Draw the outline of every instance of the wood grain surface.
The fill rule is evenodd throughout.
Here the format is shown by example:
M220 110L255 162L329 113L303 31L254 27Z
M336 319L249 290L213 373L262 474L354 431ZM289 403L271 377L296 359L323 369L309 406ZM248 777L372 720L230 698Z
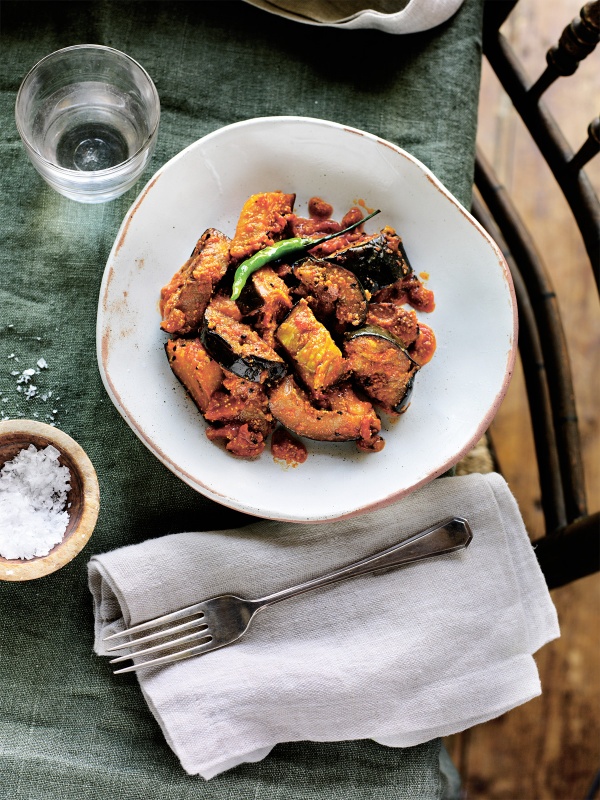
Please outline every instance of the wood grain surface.
M497 719L450 738L445 742L463 777L465 799L472 800L584 800L600 767L600 578L597 574L552 592L558 611L562 634L560 639L544 647L536 656L543 692L541 696ZM488 65L484 64L480 104L478 143L513 198L544 259L556 291L572 359L577 409L580 421L589 511L600 509L600 305L585 250L567 206L550 173ZM533 539L544 534L538 487L522 371L519 363L507 396L490 431L500 466L518 500L524 519ZM582 0L522 0L502 28L533 81L544 70L546 49L557 42L564 27L579 14ZM600 46L571 77L561 79L546 92L545 101L575 152L587 138L587 126L598 113L600 94ZM585 169L600 194L600 155Z

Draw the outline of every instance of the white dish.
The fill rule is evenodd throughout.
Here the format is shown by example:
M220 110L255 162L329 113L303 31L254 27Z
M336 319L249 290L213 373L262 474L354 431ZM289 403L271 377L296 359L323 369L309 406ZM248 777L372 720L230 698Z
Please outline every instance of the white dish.
M517 337L516 303L510 274L499 248L426 167L400 148L370 134L327 121L294 117L257 118L227 126L192 144L161 168L146 186L127 213L109 257L101 286L97 325L97 349L101 376L112 401L136 434L168 468L196 490L222 504L256 516L293 521L321 521L351 516L389 503L442 474L466 453L487 429L507 389L514 363ZM393 423L382 421L386 446L381 453L360 454L353 443L335 444L308 442L309 459L297 468L285 468L266 451L255 461L238 460L206 439L204 420L171 371L162 347L168 337L160 330L159 291L188 257L205 228L216 227L231 236L244 201L254 192L278 190L297 193L296 211L306 213L307 200L317 194L333 204L337 219L359 199L383 212L366 226L369 232L391 224L402 237L415 272L429 274L426 285L435 292L436 310L423 316L437 336L437 352L418 376L409 410Z

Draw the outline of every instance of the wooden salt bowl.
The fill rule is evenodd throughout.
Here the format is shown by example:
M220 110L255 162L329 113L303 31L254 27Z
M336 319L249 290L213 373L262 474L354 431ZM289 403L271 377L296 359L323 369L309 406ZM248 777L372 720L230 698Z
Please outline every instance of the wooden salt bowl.
M69 469L71 488L67 495L69 520L64 537L47 555L26 559L6 559L0 556L0 580L11 581L22 581L36 579L56 571L71 561L86 545L95 527L99 509L99 486L95 470L85 451L68 435L56 428L41 422L26 420L8 420L0 423L0 469L23 449L32 444L38 449L51 445L60 451L59 463Z

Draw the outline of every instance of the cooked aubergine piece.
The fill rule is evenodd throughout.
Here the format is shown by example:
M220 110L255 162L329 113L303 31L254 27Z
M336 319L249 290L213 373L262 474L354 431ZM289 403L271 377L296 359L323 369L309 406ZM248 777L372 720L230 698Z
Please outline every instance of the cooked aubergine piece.
M188 334L198 329L202 322L203 315L215 286L224 275L229 264L229 239L216 229L210 228L201 236L188 260L161 291L160 311L163 318L161 328L169 333L180 336Z
M225 369L244 379L258 383L280 380L286 373L287 366L281 357L249 326L239 322L209 306L206 311L202 331L202 341L209 354Z
M386 330L374 326L368 326L357 331L349 333L344 344L344 351L354 378L370 399L389 413L399 413L406 409L408 402L407 393L412 390L412 381L418 366L410 357L405 347Z
M230 296L220 291L212 296L212 297L207 308L213 309L221 313L226 316L231 318L238 322L242 322L243 315L235 301L231 300Z
M419 322L413 310L393 302L370 302L367 318L367 324L385 329L402 342L407 348L415 342L419 334Z
M232 241L230 250L232 259L240 261L281 239L287 224L287 218L292 212L296 194L285 194L281 192L268 192L253 195L245 202L238 220L234 237Z
M344 383L325 392L323 396L327 408L317 408L310 401L309 397L298 385L292 376L288 375L279 384L268 391L270 409L274 417L285 427L297 435L319 441L329 441L333 442L357 440L368 444L376 439L381 427L381 423L371 404L359 398L355 393L349 383Z
M165 349L171 368L175 375L187 390L201 412L205 412L212 396L221 386L223 379L223 372L218 364L208 354L199 339L176 339L168 341L165 345Z
M240 296L236 302L242 314L246 316L253 315L263 310L267 306L271 306L275 310L281 307L292 308L292 302L287 285L275 271L272 266L267 265L262 267L252 274L242 290Z
M252 274L237 300L237 304L244 315L251 317L252 324L270 346L275 347L275 331L282 318L292 307L292 302L289 290L285 283L270 266L264 266Z
M265 437L270 432L274 425L272 416L269 410L268 399L262 387L254 382L239 377L229 372L225 372L221 389L213 394L204 415L207 420L216 424L233 422L250 424L253 430L260 431Z
M296 305L277 329L276 337L294 362L297 372L307 386L317 393L330 386L340 379L346 370L342 353L333 340L327 328L317 320L304 297Z
M293 272L303 288L313 299L309 303L319 318L324 320L335 319L335 328L342 331L350 327L357 327L364 324L367 314L368 303L364 290L357 276L349 270L328 262L309 258L295 265Z
M268 400L261 386L255 383L226 372L222 388L212 395L204 416L209 423L206 433L210 441L223 440L227 450L238 457L253 458L261 454L265 448L265 441L275 424L268 405Z
M411 376L406 384L404 395L400 401L396 405L393 410L393 414L400 414L405 412L409 407L413 392L416 375L418 370L415 369L411 374Z
M393 283L412 272L400 237L390 228L385 227L380 233L371 236L365 240L334 252L324 259L328 262L343 267L351 271L357 276L365 290L373 294L380 289Z

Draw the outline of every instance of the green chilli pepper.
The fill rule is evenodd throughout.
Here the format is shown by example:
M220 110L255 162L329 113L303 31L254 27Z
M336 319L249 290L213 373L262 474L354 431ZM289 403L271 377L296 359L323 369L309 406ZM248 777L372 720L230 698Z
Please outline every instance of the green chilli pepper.
M234 276L231 299L237 300L249 276L263 266L271 262L323 243L327 241L345 234L362 224L381 211L377 210L354 223L343 230L318 239L304 238L299 237L282 240L257 252L240 264L237 268Z

